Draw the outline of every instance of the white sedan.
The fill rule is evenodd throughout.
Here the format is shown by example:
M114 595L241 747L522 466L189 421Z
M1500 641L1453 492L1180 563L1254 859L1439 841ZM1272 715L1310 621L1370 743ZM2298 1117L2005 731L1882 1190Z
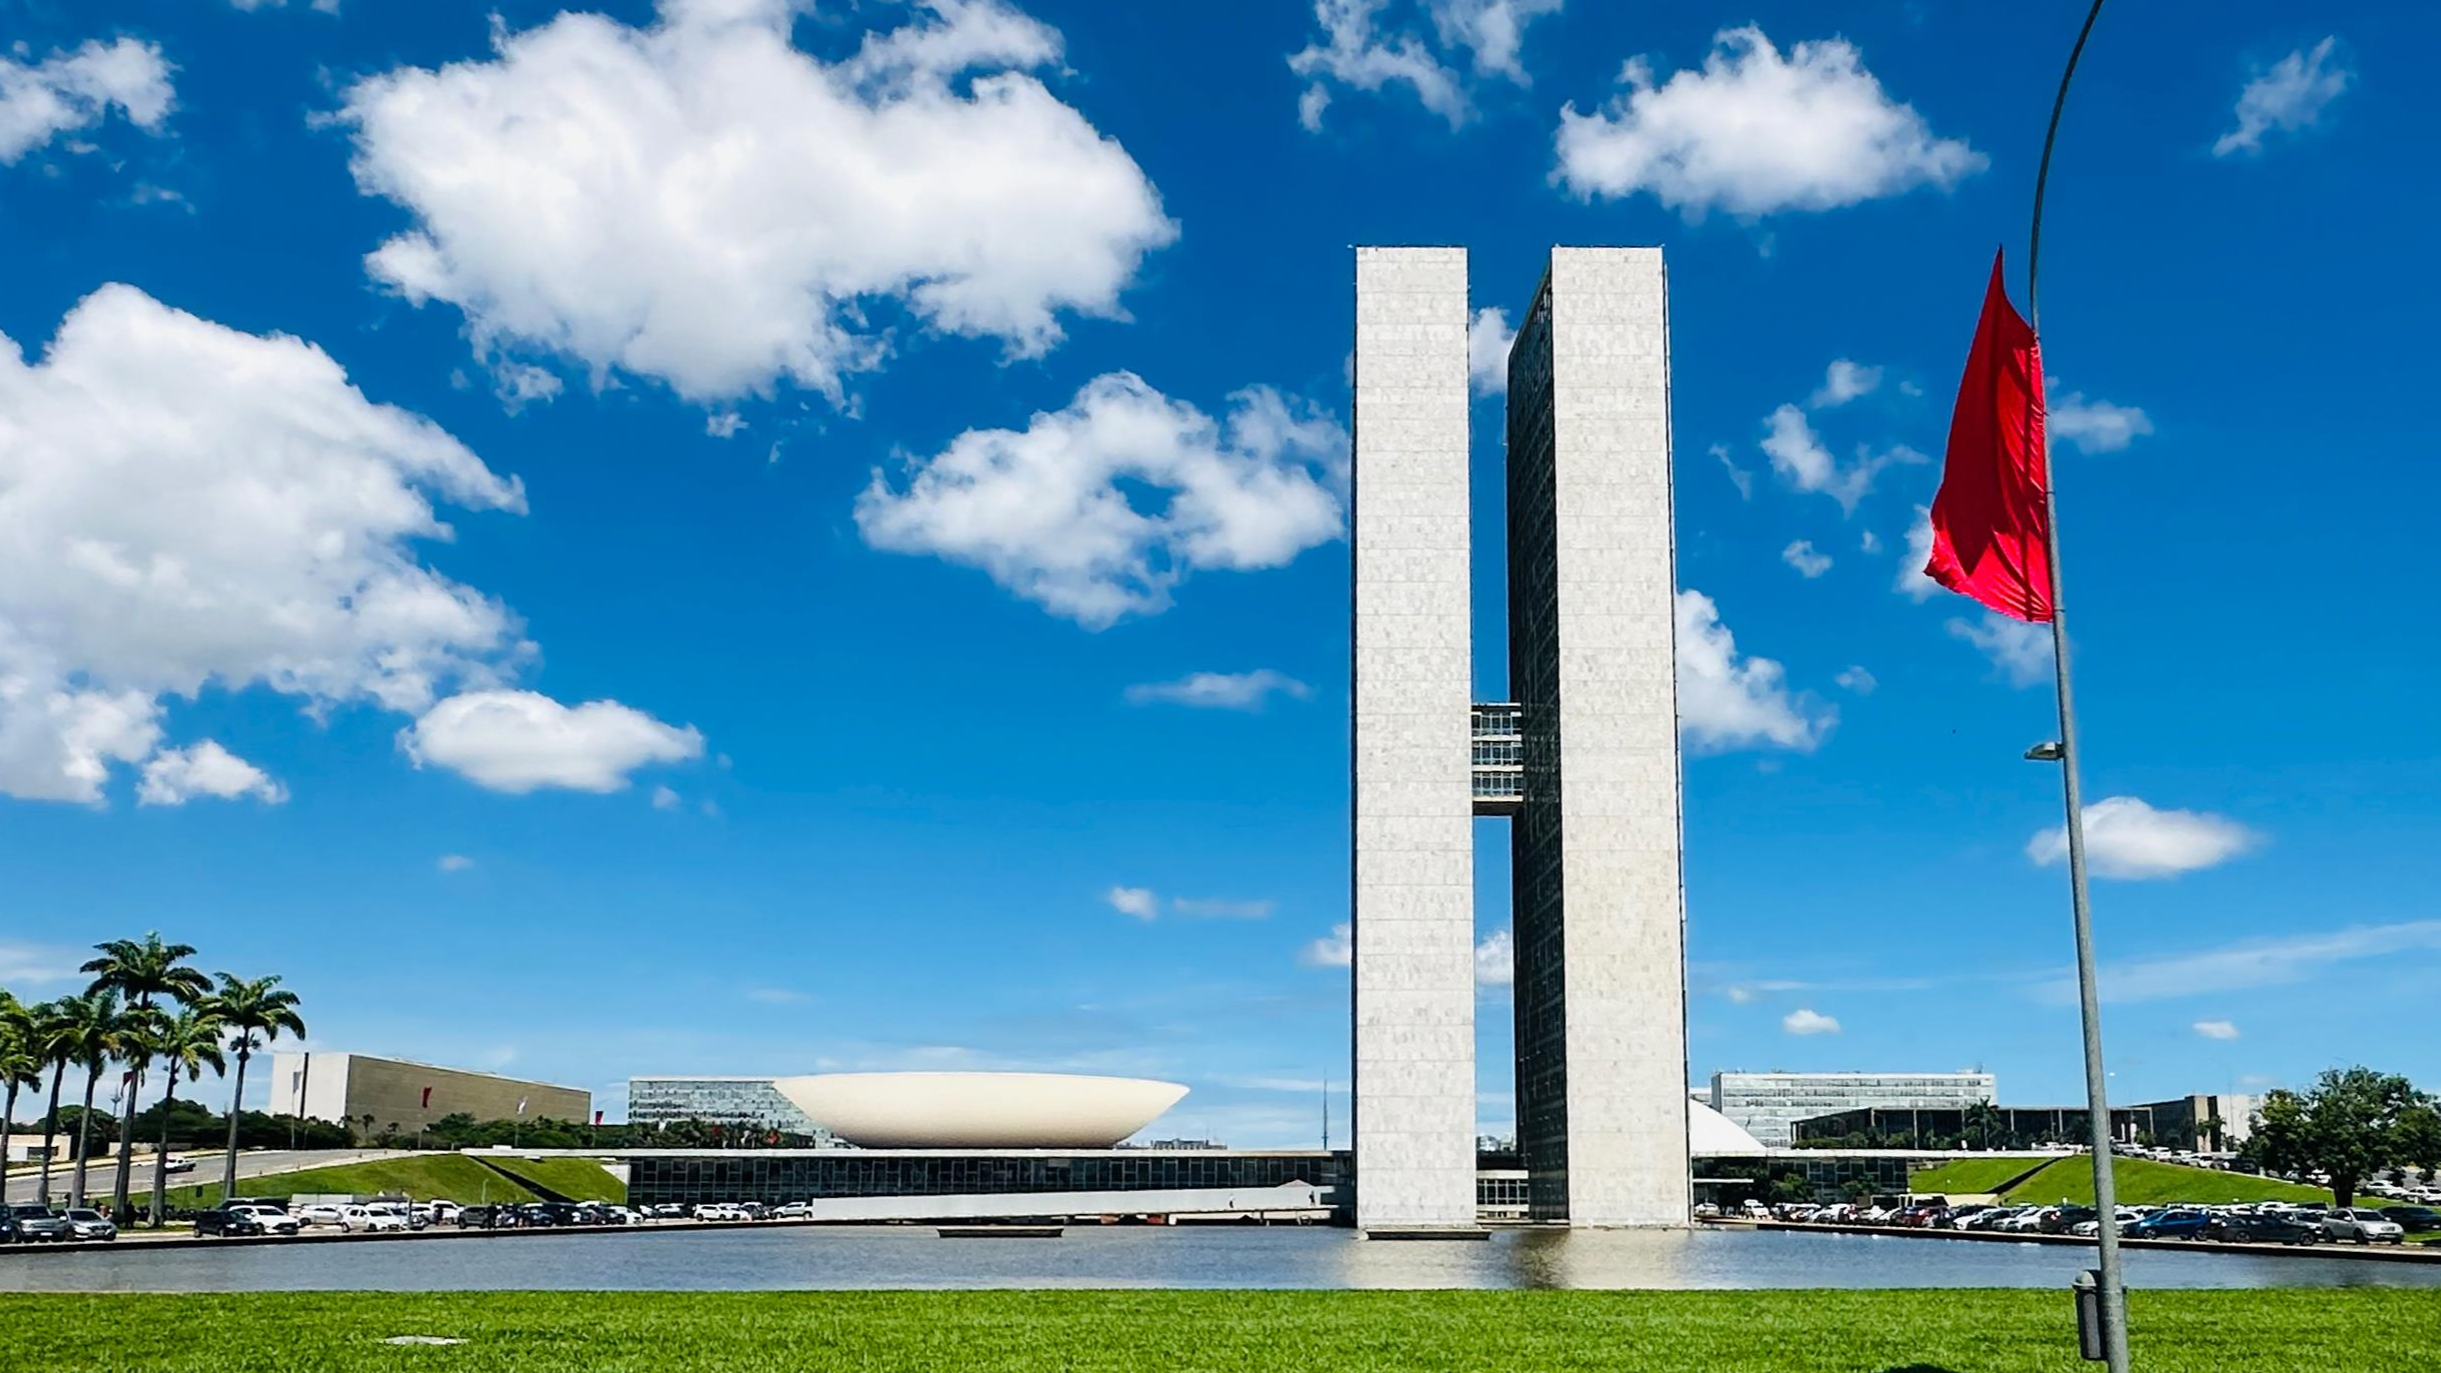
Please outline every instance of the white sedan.
M302 1224L308 1226L338 1226L345 1229L345 1208L332 1204L317 1203L300 1206L294 1213Z
M2381 1243L2402 1244L2406 1233L2401 1225L2384 1217L2380 1212L2364 1208L2332 1209L2323 1217L2323 1229L2326 1236L2335 1240L2353 1239L2368 1244Z

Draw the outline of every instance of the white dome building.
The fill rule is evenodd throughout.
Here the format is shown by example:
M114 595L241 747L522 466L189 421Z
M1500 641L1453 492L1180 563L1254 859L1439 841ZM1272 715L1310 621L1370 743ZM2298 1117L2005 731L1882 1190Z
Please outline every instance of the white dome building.
M1689 1099L1689 1158L1760 1157L1766 1154L1766 1148L1750 1133L1703 1102Z

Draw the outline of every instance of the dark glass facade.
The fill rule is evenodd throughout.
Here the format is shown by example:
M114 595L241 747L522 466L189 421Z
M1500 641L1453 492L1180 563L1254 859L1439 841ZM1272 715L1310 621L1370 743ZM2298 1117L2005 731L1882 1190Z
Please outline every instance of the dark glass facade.
M1264 1188L1302 1182L1336 1193L1340 1210L1352 1204L1353 1156L1347 1152L1266 1152L1121 1150L1072 1153L956 1153L843 1149L806 1152L736 1152L630 1156L629 1206L757 1201L774 1205L817 1198L1121 1191L1218 1188Z
M1518 705L1522 795L1512 823L1515 1087L1519 1150L1530 1179L1530 1214L1537 1221L1567 1220L1568 1119L1563 949L1563 870L1559 720L1560 671L1558 635L1556 489L1550 294L1547 280L1517 333L1510 355L1507 435L1510 693Z

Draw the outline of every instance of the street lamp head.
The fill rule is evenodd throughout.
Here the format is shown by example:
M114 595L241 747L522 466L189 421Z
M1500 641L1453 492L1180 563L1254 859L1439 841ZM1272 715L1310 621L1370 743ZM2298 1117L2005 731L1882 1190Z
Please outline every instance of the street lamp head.
M2059 762L2065 757L2064 745L2057 741L2045 741L2028 748L2023 756L2030 761Z

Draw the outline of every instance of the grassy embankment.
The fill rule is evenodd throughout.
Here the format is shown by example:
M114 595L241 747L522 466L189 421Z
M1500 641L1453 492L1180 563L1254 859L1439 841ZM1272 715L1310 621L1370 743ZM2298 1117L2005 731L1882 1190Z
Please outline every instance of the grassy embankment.
M351 1194L402 1193L416 1199L447 1198L464 1203L537 1201L541 1194L519 1183L523 1178L574 1200L623 1200L625 1188L598 1164L585 1159L497 1159L498 1169L458 1153L430 1153L239 1179L240 1196L286 1197L304 1194ZM200 1208L219 1203L222 1187L216 1182L171 1188L170 1200L173 1207ZM149 1187L137 1194L149 1198Z
M2117 1158L2112 1161L2117 1200L2123 1205L2147 1205L2177 1202L2216 1204L2273 1200L2334 1202L2330 1191L2248 1174L2196 1168L2141 1159ZM2092 1169L2087 1155L2060 1157L2023 1177L2029 1164L2021 1160L1981 1159L1956 1161L1910 1174L1910 1189L1918 1193L1980 1193L1998 1190L2005 1200L2022 1203L2093 1202Z
M0 1327L12 1331L0 1363L23 1368L142 1368L154 1373L358 1373L410 1369L481 1373L578 1367L608 1373L759 1373L776 1368L959 1370L963 1373L1058 1369L1073 1373L1437 1370L1612 1370L1647 1373L2077 1373L2072 1311L2064 1292L1952 1290L1875 1292L1063 1292L635 1294L603 1293L0 1296ZM2441 1297L2426 1290L2139 1291L2130 1295L2132 1335L2145 1373L2337 1373L2441 1366ZM463 1339L457 1347L387 1345L400 1335Z
M600 1164L591 1160L571 1158L530 1159L511 1156L487 1157L482 1162L572 1201L625 1202L626 1186Z

